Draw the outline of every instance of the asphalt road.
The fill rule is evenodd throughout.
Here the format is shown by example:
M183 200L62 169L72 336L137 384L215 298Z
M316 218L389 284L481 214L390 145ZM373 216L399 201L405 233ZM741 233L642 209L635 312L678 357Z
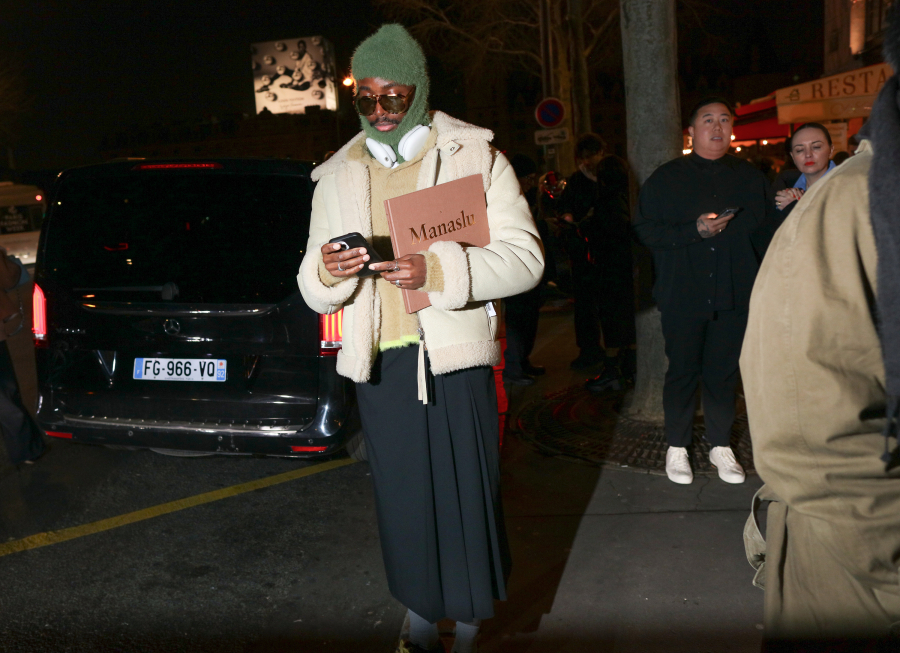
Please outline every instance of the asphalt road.
M0 651L220 651L391 651L404 611L389 595L383 575L367 465L353 464L67 541L0 557L0 584L3 588L0 612ZM59 442L37 466L5 476L0 483L3 541L85 524L304 467L310 464L282 459L216 457L184 459L167 457L147 451L114 450Z

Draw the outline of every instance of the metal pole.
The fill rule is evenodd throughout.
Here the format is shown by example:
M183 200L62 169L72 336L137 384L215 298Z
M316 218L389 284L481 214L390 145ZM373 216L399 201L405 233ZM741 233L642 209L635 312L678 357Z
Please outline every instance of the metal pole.
M541 76L542 86L542 95L545 99L550 93L548 76L549 68L549 60L548 62L549 49L547 40L548 32L548 25L546 24L545 7L546 0L537 0L540 35Z
M551 0L544 0L545 22L547 34L546 37L548 81L548 94L552 96L556 91L555 87L554 50L553 44L554 40L553 32L550 19L550 4Z
M567 23L570 31L570 68L572 72L572 92L571 105L573 109L572 125L574 137L592 131L590 108L591 107L589 74L584 53L583 22L582 17L582 0L569 0Z
M538 0L538 7L540 31L540 42L542 73L541 77L542 83L543 99L554 95L553 53L552 46L552 32L550 20L550 11L549 4L551 0ZM544 145L543 150L544 161L548 169L559 171L558 152L557 147Z

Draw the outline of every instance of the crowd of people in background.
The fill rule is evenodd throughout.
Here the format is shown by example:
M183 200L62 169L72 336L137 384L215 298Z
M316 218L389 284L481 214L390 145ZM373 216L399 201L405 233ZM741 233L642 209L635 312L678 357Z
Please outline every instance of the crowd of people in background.
M702 405L705 436L710 445L710 460L726 483L743 483L746 476L731 447L737 387L740 381L739 362L753 285L770 240L804 194L837 166L833 144L827 127L815 122L797 125L785 143L786 164L772 184L758 165L734 155L732 144L734 109L725 97L709 97L696 104L687 121L693 150L658 168L641 189L633 220L630 201L632 184L627 162L611 153L599 134L582 134L575 146L576 171L559 185L556 170L540 174L534 161L521 154L510 160L549 254L541 287L505 300L507 337L504 382L514 385L530 385L546 371L528 359L535 340L542 297L560 293L572 301L575 340L579 353L569 366L575 371L600 371L583 383L590 392L620 391L635 382L636 360L634 247L645 246L653 253L655 282L652 294L660 311L668 363L663 390L667 450L666 474L673 483L688 484L694 480L689 457L698 405Z
M635 186L626 161L612 153L602 137L593 133L584 134L575 142L575 172L565 178L556 170L541 171L533 159L520 153L510 158L545 245L546 267L541 286L526 295L506 299L507 344L504 381L513 385L531 386L546 371L527 360L535 340L538 310L546 299L565 297L572 302L575 339L579 354L569 365L575 371L600 371L584 383L589 392L619 390L634 382L636 363L634 250L643 244L632 223L631 202ZM772 178L771 188L758 197L774 201L775 212L771 210L751 240L757 262L777 226L788 216L806 191L852 154L846 151L835 152L829 131L824 125L812 122L797 126L784 144L784 161L737 156L727 140L721 141L721 154L747 172L754 166L762 175L754 175L757 184ZM731 121L735 111L727 99L711 96L697 105L708 105L712 99L725 106ZM692 152L683 160L696 160L698 138L703 149L702 134L698 132ZM694 127L690 121L687 128L693 133ZM740 207L746 217L747 207Z
M601 372L586 381L585 387L592 392L619 390L634 382L636 364L634 250L642 245L632 223L631 202L635 187L627 162L612 153L602 137L593 133L584 134L575 142L575 172L565 179L555 170L540 171L534 160L520 153L510 158L543 240L547 258L541 293L531 292L529 308L524 309L524 297L507 298L507 324L513 326L506 354L504 381L514 385L531 385L545 371L522 359L530 352L534 336L521 337L520 325L536 325L535 299L565 296L572 302L575 338L579 354L570 364L571 370ZM788 214L805 191L851 154L842 151L835 154L827 128L815 122L799 126L785 143L785 161L767 161L763 167L757 159L737 157L723 140L722 155L729 154L727 161L741 161L742 169L749 172L751 165L775 180L765 197L774 196L776 212L770 212L761 231L753 236L757 261L763 244ZM701 101L701 105L714 100L725 105L730 117L734 111L727 99L715 97ZM537 327L527 326L526 333Z

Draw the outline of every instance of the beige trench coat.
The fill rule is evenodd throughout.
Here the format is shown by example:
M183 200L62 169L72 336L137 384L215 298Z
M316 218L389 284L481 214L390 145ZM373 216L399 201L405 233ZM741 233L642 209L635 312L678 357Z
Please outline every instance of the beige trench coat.
M764 493L779 500L769 506L765 563L765 626L766 638L841 638L847 636L882 637L900 620L900 587L897 582L900 553L900 468L887 475L880 457L884 449L884 375L880 345L873 316L876 273L876 250L869 218L867 179L872 157L871 146L865 141L857 154L811 188L778 231L765 258L754 287L741 362L756 467L765 483ZM748 550L748 556L760 562L760 552Z

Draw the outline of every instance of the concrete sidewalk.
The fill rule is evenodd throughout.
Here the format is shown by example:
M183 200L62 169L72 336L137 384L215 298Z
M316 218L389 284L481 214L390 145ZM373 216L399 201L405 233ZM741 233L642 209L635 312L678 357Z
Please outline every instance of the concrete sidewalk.
M761 645L763 592L750 584L754 573L744 557L742 532L753 494L762 482L753 475L742 485L728 485L715 476L697 476L691 486L679 486L662 476L541 455L522 435L508 434L503 453L503 489L514 564L509 586L509 600L498 604L497 616L483 625L481 653L535 653L631 651L654 652L757 652ZM511 412L543 395L583 381L589 374L572 372L567 365L576 355L569 313L542 314L540 337L531 361L548 367L548 374L530 388L511 388Z

